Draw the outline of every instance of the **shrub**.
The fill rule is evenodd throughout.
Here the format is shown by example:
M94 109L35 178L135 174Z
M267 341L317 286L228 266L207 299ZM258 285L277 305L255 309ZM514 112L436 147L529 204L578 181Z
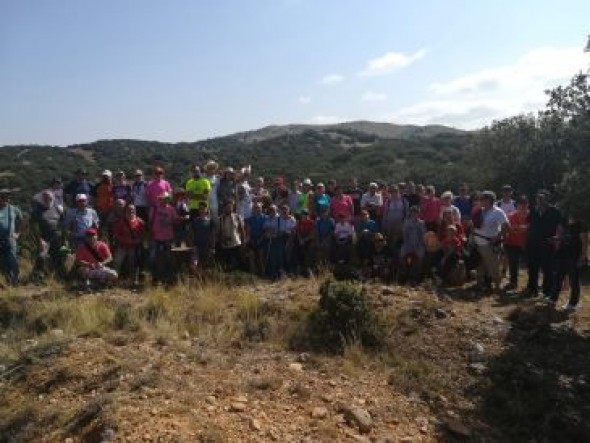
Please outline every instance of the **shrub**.
M297 347L308 347L317 350L342 353L347 345L353 343L359 344L366 348L372 348L379 347L383 340L384 332L376 315L373 308L369 302L364 288L361 284L349 282L338 282L329 280L321 286L319 303L317 309L310 314L305 330L296 335L291 344Z

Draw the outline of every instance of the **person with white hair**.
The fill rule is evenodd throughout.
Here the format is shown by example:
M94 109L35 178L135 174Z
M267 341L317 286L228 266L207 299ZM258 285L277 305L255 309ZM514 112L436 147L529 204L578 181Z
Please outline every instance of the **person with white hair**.
M453 218L454 223L461 223L461 213L458 207L456 207L453 203L454 200L452 191L446 191L441 194L440 200L440 217L441 221L445 212L451 211Z

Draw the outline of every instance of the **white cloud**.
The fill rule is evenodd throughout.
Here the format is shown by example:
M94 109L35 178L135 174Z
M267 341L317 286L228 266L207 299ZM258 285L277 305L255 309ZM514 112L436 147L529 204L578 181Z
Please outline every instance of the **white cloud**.
M297 100L300 104L305 105L309 104L312 101L311 97L307 96L300 96Z
M387 94L383 93L379 93L371 91L366 91L361 97L361 101L368 102L379 102L386 101L388 97Z
M343 75L333 73L325 76L320 80L320 83L326 85L333 85L339 83L341 83L344 79Z
M493 120L508 117L521 113L534 112L542 108L547 100L543 90L567 83L577 71L588 69L588 58L578 46L574 48L538 48L525 53L511 64L488 68L447 81L430 84L429 91L433 99L399 109L387 116L387 119L402 123L427 124L445 124L467 129L477 128L490 124Z
M424 57L426 53L426 49L421 49L410 55L397 52L389 52L379 57L369 60L364 70L358 74L362 76L374 76L387 74L399 69L404 68L419 60Z

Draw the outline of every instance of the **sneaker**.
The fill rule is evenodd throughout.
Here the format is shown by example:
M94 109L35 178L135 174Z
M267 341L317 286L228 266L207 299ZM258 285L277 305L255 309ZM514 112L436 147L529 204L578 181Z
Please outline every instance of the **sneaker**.
M578 308L578 306L577 305L573 305L569 303L567 303L562 307L563 311L569 312L573 312L577 310Z

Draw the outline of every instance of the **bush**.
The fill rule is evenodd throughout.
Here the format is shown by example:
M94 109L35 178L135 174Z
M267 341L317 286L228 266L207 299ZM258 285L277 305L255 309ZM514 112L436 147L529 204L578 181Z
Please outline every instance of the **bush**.
M359 283L332 281L328 280L320 289L320 297L318 308L310 314L305 331L296 335L291 343L296 347L308 347L314 350L322 350L330 352L342 353L347 345L353 343L359 344L366 348L376 348L382 344L384 333L377 316L367 298L365 288Z

